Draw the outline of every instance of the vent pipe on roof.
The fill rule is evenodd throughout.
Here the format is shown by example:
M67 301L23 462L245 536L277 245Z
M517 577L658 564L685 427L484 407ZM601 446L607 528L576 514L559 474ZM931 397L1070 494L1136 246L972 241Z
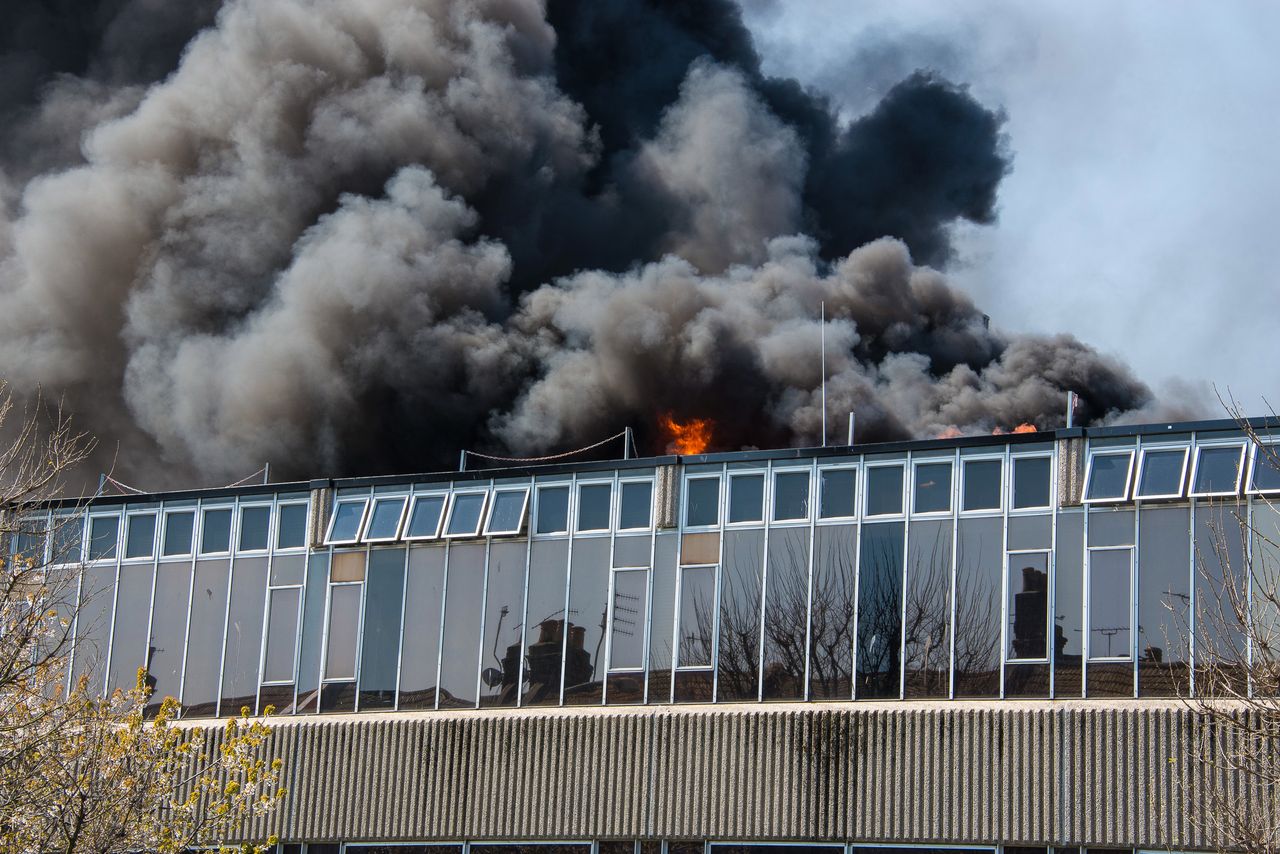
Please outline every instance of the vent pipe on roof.
M1074 391L1067 391L1067 407L1065 425L1068 429L1073 428L1074 416L1074 412L1078 402L1078 397Z
M854 444L855 428L855 413L851 410L848 414L848 429L847 444L851 446Z

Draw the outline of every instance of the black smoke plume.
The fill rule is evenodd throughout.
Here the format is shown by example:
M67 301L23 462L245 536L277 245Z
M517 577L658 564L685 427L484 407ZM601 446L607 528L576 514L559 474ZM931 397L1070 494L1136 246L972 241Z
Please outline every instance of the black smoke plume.
M1065 389L1082 392L1086 417L1109 417L1148 404L1151 393L1124 369L1069 337L1013 336L989 329L981 312L937 272L950 258L949 229L956 221L991 222L1009 158L1001 114L927 70L906 77L866 114L845 124L822 95L765 74L736 7L727 2L507 0L228 0L224 3L105 0L96 4L10 4L14 20L0 64L14 70L0 104L11 130L0 153L0 374L21 390L62 393L106 447L121 448L117 472L151 487L235 477L269 460L280 476L411 471L450 465L460 447L532 454L577 445L633 424L648 452L663 450L654 427L658 412L715 417L720 448L820 442L819 304L826 303L829 413L857 410L864 440L1059 423Z

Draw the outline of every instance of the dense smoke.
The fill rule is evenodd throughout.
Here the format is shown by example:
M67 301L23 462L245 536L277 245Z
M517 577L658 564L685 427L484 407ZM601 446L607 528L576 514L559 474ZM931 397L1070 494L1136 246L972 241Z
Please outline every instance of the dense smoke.
M108 448L120 447L117 472L151 486L238 476L268 460L282 477L420 470L449 464L461 446L529 454L579 445L633 424L648 452L663 450L653 427L660 412L715 417L720 448L821 442L819 307L825 302L828 413L858 412L862 440L1060 423L1065 389L1084 395L1084 418L1113 417L1149 403L1150 392L1124 369L1069 337L1010 336L988 328L982 313L937 272L949 259L948 229L956 220L992 221L999 181L1010 165L1000 114L928 71L907 76L864 116L843 125L822 95L765 75L734 5L624 0L584 4L531 0L237 0L215 3L104 2L44 18L45 4L15 4L13 14L45 41L9 39L0 67L13 70L0 107L12 130L0 153L0 374L22 390L61 393Z

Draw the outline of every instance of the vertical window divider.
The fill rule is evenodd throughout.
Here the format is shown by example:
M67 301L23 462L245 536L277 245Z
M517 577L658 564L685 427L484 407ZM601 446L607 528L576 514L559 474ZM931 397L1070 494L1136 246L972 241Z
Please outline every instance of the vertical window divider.
M1241 571L1245 585L1246 612L1249 623L1245 630L1246 652L1246 696L1252 698L1254 694L1254 673L1253 666L1255 634L1251 627L1254 619L1253 602L1253 554L1255 537L1253 523L1254 496L1250 495L1248 488L1249 484L1246 480L1243 485L1245 506L1243 557L1244 565Z
M572 564L574 536L576 525L578 498L577 472L571 474L569 498L566 510L566 533L568 544L564 583L564 605L562 615L562 646L560 656L560 674L558 688L558 706L564 706L564 686L569 635L569 622L570 594L572 579ZM674 672L671 686L674 693Z
M1191 496L1189 510L1188 544L1190 581L1189 590L1189 613L1188 617L1189 633L1189 691L1192 696L1196 696L1196 666L1197 610L1197 585L1198 567L1196 558L1197 498ZM1193 435L1192 453L1195 453Z
M1005 699L1005 680L1006 662L1008 655L1008 633L1009 629L1008 596L1009 515L1013 502L1014 478L1013 467L1012 444L1005 444L1005 456L1003 466L1005 470L1003 480L1008 483L1008 500L1002 500L1002 522L1000 572L1000 620L999 637L1000 649L997 657L998 673L998 698ZM1054 503L1054 494L1052 490L1052 471L1051 473L1050 503Z
M717 564L714 574L712 629L712 703L718 702L718 680L719 668L718 663L720 624L720 617L725 530L728 508L728 472L726 463L722 464L720 478L720 488L718 492L718 549Z
M612 667L612 643L614 615L614 584L615 576L614 559L617 530L620 524L621 502L621 485L619 481L619 473L615 469L610 494L610 502L609 559L606 592L604 638L604 661L601 705L606 705L608 701L608 691L609 673Z
M866 512L858 512L855 519L855 534L853 564L854 573L853 596L853 622L851 638L852 642L850 700L857 699L858 658L858 638L860 611L860 574L861 539ZM857 481L864 493L855 492L855 504L861 498L864 503L856 506L865 511L865 491L867 489L865 459L860 455L855 467Z
M1131 492L1134 501L1133 544L1130 556L1130 653L1132 661L1132 696L1137 699L1139 686L1139 664L1138 660L1140 581L1138 573L1138 558L1141 547L1141 527L1142 507L1137 498L1140 486L1138 479L1138 464L1143 455L1143 438L1140 433L1136 438L1134 463L1135 469L1131 476L1132 481Z
M905 648L907 595L909 590L907 573L909 561L909 549L912 512L914 508L914 480L913 453L908 451L904 468L903 499L903 518L904 524L900 597L899 680L899 690L898 699L904 699L905 692L906 652Z
M806 605L806 631L804 641L805 645L802 698L807 701L810 699L810 684L812 616L815 557L815 533L818 510L819 491L817 459L815 455L812 461L810 470L808 507L809 525L808 583Z
M1051 532L1048 562L1047 596L1049 612L1046 630L1048 635L1046 652L1048 667L1048 696L1054 699L1056 688L1055 680L1057 651L1057 589L1056 568L1058 521L1062 502L1059 490L1059 466L1058 459L1059 447L1058 442L1054 441L1051 457L1050 486L1051 510Z
M117 536L115 552L115 579L113 587L110 614L107 649L103 662L102 684L99 696L106 697L110 678L110 664L115 641L116 615L118 604L121 570L121 564L126 546L128 521L127 505L122 505L117 524Z
M147 654L144 658L144 663L149 674L151 669L151 657L150 652L154 618L155 596L158 579L158 567L160 559L160 539L165 519L164 502L161 502L161 506L157 512L157 523L153 538L151 584L150 599L148 609L147 625L145 637ZM52 525L46 525L47 530Z
M82 605L84 576L86 569L87 561L82 561L77 570L77 577L75 607L70 625L71 651L68 658L67 673L64 683L64 689L69 696L74 676L75 657L78 651L78 631L79 615ZM184 671L185 669L185 654L184 656ZM85 553L82 547L82 554Z
M203 499L197 499L193 524L188 593L183 642L183 655L181 669L179 677L179 690L178 695L180 706L185 702L185 680L189 655L189 641L191 614L194 606L194 579L203 529Z
M229 524L228 573L226 602L222 627L222 634L220 658L215 696L215 715L222 716L221 706L231 599L234 580L234 572L240 525L240 501L237 495L232 505L231 519Z
M675 482L681 485L680 493L676 514L677 547L676 551L673 614L671 633L671 653L669 665L670 676L668 694L668 702L674 704L675 700L675 687L679 660L678 653L680 622L680 609L683 581L683 547L688 486L688 478L681 464L681 471L676 477Z
M765 641L765 617L769 576L769 545L772 517L773 482L774 478L773 461L769 460L766 465L762 513L764 528L762 559L762 570L760 590L759 616L757 625L759 633L757 680L757 702L763 702Z
M273 494L269 514L267 549L266 582L264 586L264 600L260 646L257 674L254 707L255 713L261 713L261 687L264 680L272 593L272 569L276 544L275 529L278 512L278 494Z
M320 712L322 708L329 641L329 622L331 606L333 561L334 561L334 546L327 546L328 554L328 562L325 581L325 604L322 617L321 630L322 638L318 669L316 711Z
M474 664L475 690L475 704L472 708L479 708L483 685L481 677L482 666L484 661L485 633L487 620L489 575L491 551L493 543L492 538L487 535L484 539L485 550L480 615L480 626L478 642Z
M1082 617L1081 680L1081 698L1088 698L1088 673L1091 644L1090 621L1092 617L1090 610L1090 578L1091 574L1089 536L1090 518L1092 514L1092 506L1083 502L1084 494L1082 491L1083 518L1082 523L1082 601L1081 613ZM1086 436L1084 453L1086 461L1090 460L1091 442Z
M452 540L444 539L444 568L442 573L443 577L441 589L440 606L437 623L437 638L436 655L437 661L435 694L433 702L433 709L439 709L440 693L440 680L442 672L445 612L448 591L450 556ZM446 505L449 497L446 493Z
M520 637L521 653L518 657L515 689L515 707L520 708L523 704L523 677L527 636L528 600L530 581L533 534L536 523L535 501L537 493L536 477L529 476L529 495L527 509L526 555L522 591L522 601L520 615ZM407 574L406 576L406 600L407 598Z
M408 594L410 545L404 542L404 558L402 570L401 605L397 638L397 658L395 672L395 684L392 707L392 711L399 711L400 686L403 661L403 644L405 632L405 622ZM409 508L412 502L412 489L407 499L401 522L402 527L407 525Z
M651 525L650 530L650 558L646 581L646 617L643 630L642 669L644 676L642 693L644 705L649 703L650 644L652 639L651 627L653 620L653 611L652 606L654 582L656 571L656 543L658 524L656 510L658 478L655 474L653 489L650 498Z
M963 472L959 446L954 453L952 488L952 540L951 547L948 631L949 639L948 680L947 699L954 699L956 611L958 548L958 532L963 496L962 488Z

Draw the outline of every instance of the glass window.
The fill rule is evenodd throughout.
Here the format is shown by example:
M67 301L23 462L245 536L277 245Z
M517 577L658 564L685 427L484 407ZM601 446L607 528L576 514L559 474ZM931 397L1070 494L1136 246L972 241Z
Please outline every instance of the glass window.
M84 520L81 515L66 517L54 517L51 541L51 551L50 562L54 564L65 563L77 563L81 560Z
M1085 489L1085 502L1123 500L1127 494L1133 458L1133 451L1120 451L1122 452L1093 453L1090 457Z
M554 487L542 487L538 489L538 500L536 532L540 534L559 533L565 533L568 529L568 518L569 488L564 485Z
M107 516L105 517L91 517L90 524L89 560L103 560L114 559L116 555L119 526L119 516Z
M714 601L716 566L700 566L696 567L686 567L682 570L678 632L678 668L711 667L715 619Z
M631 481L621 483L619 522L619 530L646 529L651 526L652 496L653 485L651 481Z
M46 518L42 516L22 518L12 538L12 552L29 560L33 566L43 563L45 542L47 534Z
M281 504L278 508L276 549L302 548L306 543L306 527L308 511L308 505L303 503Z
M728 521L732 523L763 522L763 504L764 474L759 474L731 475L729 482L729 514Z
M643 666L645 617L647 604L647 570L615 571L612 603L610 670L640 670Z
M868 516L901 514L903 506L903 466L899 465L877 466L867 468L867 503L866 512Z
M406 539L425 539L434 538L438 536L445 499L443 495L415 496L405 534Z
M398 535L401 521L407 501L407 497L375 498L372 511L369 516L364 537L365 541L391 541L396 539Z
M263 683L281 683L293 681L299 617L300 588L273 589L270 593L270 603L267 620L267 642Z
M330 602L328 639L325 662L324 676L325 680L354 680L360 615L361 584L347 584L330 587Z
M203 511L203 521L201 537L201 554L217 554L229 552L230 548L231 508L218 508Z
M1007 655L1010 660L1046 658L1049 616L1048 573L1048 552L1032 552L1008 554L1007 563L1008 618L1009 622Z
M194 523L195 515L194 511L166 512L162 548L162 555L167 557L189 555L192 548Z
M951 484L952 464L947 462L916 463L914 470L913 513L936 513L949 512L951 507Z
M357 541L368 500L363 498L356 500L339 501L334 510L334 514L330 524L329 534L326 540L329 543L353 543Z
M1021 509L1050 506L1050 490L1051 470L1049 457L1029 457L1013 459L1013 484L1012 509Z
M238 550L243 552L252 551L266 551L269 544L269 530L271 511L270 506L241 507L241 514Z
M1274 444L1254 445L1249 491L1267 493L1280 492L1280 445Z
M608 530L609 526L612 485L607 483L597 484L583 484L579 486L579 498L576 530L580 532Z
M1001 505L1001 486L1003 461L996 459L990 460L966 460L963 464L963 488L962 511L1000 510Z
M149 558L153 556L156 527L156 514L152 513L127 515L126 534L125 559Z
M685 523L686 527L702 527L716 525L719 521L719 495L720 481L719 477L694 477L686 480L686 512Z
M799 472L777 472L775 476L772 517L774 521L803 520L809 517L809 471Z
M1181 494L1185 465L1188 449L1144 449L1141 458L1136 496L1144 498L1169 497L1176 497Z
M829 469L820 471L820 517L825 519L834 518L848 518L856 515L856 485L857 469Z
M1193 495L1199 496L1222 495L1235 495L1239 488L1243 455L1243 445L1233 445L1221 447L1198 447L1194 476Z
M518 489L514 490L496 490L486 528L486 534L517 534L523 526L525 508L528 494L528 489Z
M452 537L459 536L474 536L478 533L486 499L486 493L455 493L453 499L446 528L446 536Z
M1094 550L1089 551L1089 659L1130 658L1132 608L1130 571L1131 565L1131 548Z

